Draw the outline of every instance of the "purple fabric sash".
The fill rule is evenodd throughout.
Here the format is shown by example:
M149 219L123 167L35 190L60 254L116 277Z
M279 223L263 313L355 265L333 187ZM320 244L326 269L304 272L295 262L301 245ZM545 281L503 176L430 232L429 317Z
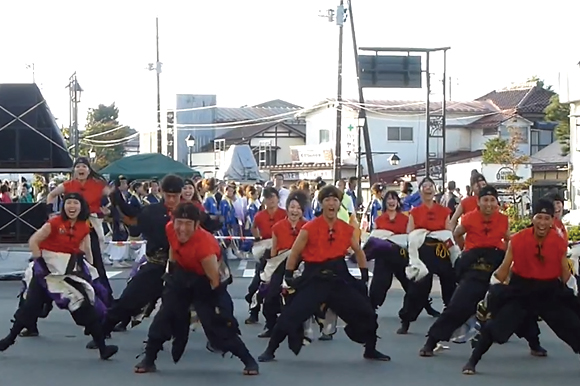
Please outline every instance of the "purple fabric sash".
M33 270L33 280L37 280L41 287L45 289L50 298L54 301L58 308L67 310L70 300L61 296L61 294L55 293L51 293L48 289L46 278L50 273L47 268L46 264L42 258L39 258L34 261ZM107 309L102 299L108 297L108 292L104 286L99 281L99 279L93 280L90 279L90 273L84 264L82 268L83 279L91 285L95 292L95 302L94 306L96 310L101 318L105 317Z
M139 270L140 267L147 262L147 257L148 256L144 255L139 258L134 261L136 262L134 262L129 275L129 279L130 279L136 275Z
M368 260L372 260L390 251L395 248L398 248L398 246L389 241L380 239L375 237L370 237L365 244L363 249L365 253Z

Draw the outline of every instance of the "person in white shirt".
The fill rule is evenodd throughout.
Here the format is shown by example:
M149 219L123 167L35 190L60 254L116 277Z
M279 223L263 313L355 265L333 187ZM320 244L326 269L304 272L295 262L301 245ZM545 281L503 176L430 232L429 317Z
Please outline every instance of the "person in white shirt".
M279 204L278 204L280 208L285 209L286 207L286 202L289 195L290 191L283 186L284 182L284 178L283 174L279 173L278 173L274 175L273 179L274 183L274 187L278 190L279 196Z

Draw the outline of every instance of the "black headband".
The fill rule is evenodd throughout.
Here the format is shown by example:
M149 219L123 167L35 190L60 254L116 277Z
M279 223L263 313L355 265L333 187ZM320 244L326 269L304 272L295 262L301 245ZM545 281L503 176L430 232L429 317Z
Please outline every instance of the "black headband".
M83 196L78 193L74 192L69 193L65 194L63 202L65 202L70 199L79 200L77 201L82 201L84 200Z
M553 202L548 200L542 199L540 199L536 204L534 207L534 215L539 214L547 214L553 217L555 213Z
M481 188L479 192L479 198L481 198L485 196L492 196L498 199L498 193L496 189L493 186L487 185L486 186Z

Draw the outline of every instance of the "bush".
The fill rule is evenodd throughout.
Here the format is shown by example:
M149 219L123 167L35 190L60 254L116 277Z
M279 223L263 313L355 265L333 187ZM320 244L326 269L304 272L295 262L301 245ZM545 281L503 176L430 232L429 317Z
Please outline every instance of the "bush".
M575 242L576 241L580 241L580 226L573 226L568 229L568 237L569 241Z
M519 218L521 219L514 220L510 219L510 232L515 233L520 231L530 226L531 224L531 219L527 218Z
M502 211L505 215L507 215L509 219L510 231L511 233L515 233L520 231L530 226L531 224L531 219L528 217L522 217L518 215L517 209L510 205Z

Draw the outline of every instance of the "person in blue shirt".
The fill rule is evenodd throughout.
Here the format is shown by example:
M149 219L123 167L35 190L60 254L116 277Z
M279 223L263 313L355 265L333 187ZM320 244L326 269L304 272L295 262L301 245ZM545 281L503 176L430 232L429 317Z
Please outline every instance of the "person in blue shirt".
M158 203L160 202L162 197L159 190L159 182L155 179L153 179L150 183L149 189L149 193L144 197L143 202L145 205Z
M236 186L232 184L226 187L225 195L223 196L219 206L219 211L224 220L223 225L222 231L224 235L236 236L240 236L240 229L238 220L235 213L234 204L235 197L236 191Z
M243 235L247 237L253 237L251 230L255 215L260 211L260 203L258 200L258 190L253 186L247 186L245 193L247 200L247 205L244 212L245 216L243 227ZM253 241L247 240L242 243L240 249L247 252L251 251L253 246Z
M304 219L308 221L309 221L315 218L314 213L312 206L312 200L309 200L308 204L304 207L303 214ZM303 180L299 182L298 186L298 190L301 191L308 193L311 191L311 187L309 182L304 180Z
M369 230L372 231L375 227L375 223L376 219L382 215L383 211L383 207L382 205L383 201L383 197L385 190L385 186L379 183L375 183L371 188L371 192L373 197L368 209L370 217L369 220Z
M212 216L220 216L220 211L218 207L218 202L214 194L216 187L216 181L213 177L208 179L204 179L202 183L202 191L201 191L204 195L203 203L206 213Z
M345 193L352 199L353 205L353 207L358 211L359 206L357 202L356 189L358 184L358 180L357 177L353 176L348 179L347 191L346 189Z

